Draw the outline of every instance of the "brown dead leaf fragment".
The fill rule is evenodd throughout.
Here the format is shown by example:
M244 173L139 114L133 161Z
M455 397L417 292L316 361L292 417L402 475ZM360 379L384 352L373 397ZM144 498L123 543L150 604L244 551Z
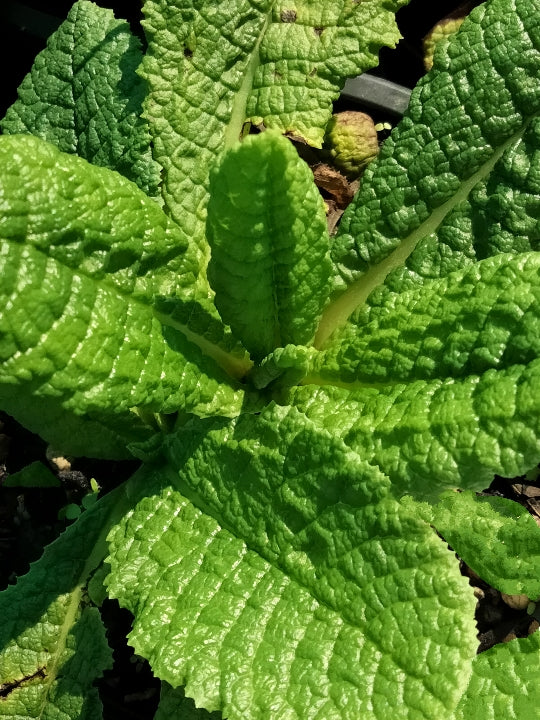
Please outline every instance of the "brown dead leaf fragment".
M319 188L329 194L339 208L345 209L352 200L357 190L359 185L358 181L349 182L345 176L335 169L325 163L320 163L313 168L315 182Z
M315 182L324 199L326 207L327 225L329 234L333 233L345 209L351 202L359 186L359 180L351 182L341 173L327 164L320 163L312 167Z
M537 524L540 526L540 487L537 481L533 484L527 482L511 484L511 487L515 495L516 501L526 507L534 518Z

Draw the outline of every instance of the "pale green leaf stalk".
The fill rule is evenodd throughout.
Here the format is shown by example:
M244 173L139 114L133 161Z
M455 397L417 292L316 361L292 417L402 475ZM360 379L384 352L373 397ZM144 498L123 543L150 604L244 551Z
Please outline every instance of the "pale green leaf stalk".
M361 189L332 240L327 233L323 205L308 168L285 135L319 146L343 78L375 64L378 47L398 40L394 15L401 0L230 0L147 0L143 4L148 50L136 71L140 51L127 26L86 0L79 0L24 82L0 138L0 408L65 452L103 458L139 458L144 468L88 509L0 600L0 716L100 720L101 711L93 683L110 661L97 611L107 593L134 614L130 642L164 684L157 718L221 716L234 720L471 720L538 717L538 634L476 656L475 597L461 573L454 549L497 588L538 597L539 528L510 501L477 498L497 474L512 478L537 465L540 457L540 117L540 38L537 0L487 0L435 54L434 67L413 93L409 110L362 178Z

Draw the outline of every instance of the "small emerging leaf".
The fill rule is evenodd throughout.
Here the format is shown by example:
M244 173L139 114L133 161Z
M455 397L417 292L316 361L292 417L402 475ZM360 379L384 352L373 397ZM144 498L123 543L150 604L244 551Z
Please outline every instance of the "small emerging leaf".
M211 176L207 229L211 252L208 276L216 295L216 305L223 319L240 338L255 360L260 360L278 347L289 344L308 345L313 339L319 318L329 293L331 269L324 205L313 181L312 174L289 141L274 133L266 132L260 135L247 137L244 142L227 152Z

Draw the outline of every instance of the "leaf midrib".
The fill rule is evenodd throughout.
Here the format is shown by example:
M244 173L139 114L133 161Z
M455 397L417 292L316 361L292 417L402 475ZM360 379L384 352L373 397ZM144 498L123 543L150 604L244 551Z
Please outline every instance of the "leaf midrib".
M248 101L252 91L255 74L260 64L260 58L259 49L271 19L274 2L271 7L264 20L259 34L251 52L251 55L246 66L244 77L241 85L233 100L229 122L224 130L223 136L224 140L223 145L223 151L228 150L240 140L241 132L246 119L246 110Z
M202 336L195 333L186 326L171 321L167 316L163 316L156 312L151 299L143 296L137 297L127 291L110 279L109 275L98 278L88 272L74 267L35 244L29 243L25 246L48 260L57 263L65 268L74 276L83 277L97 286L103 287L105 291L113 293L124 299L126 303L143 308L147 312L153 313L162 324L171 326L183 334L187 340L198 347L204 355L213 359L216 363L233 381L242 379L252 366L252 362L247 358L238 359ZM17 246L21 244L16 240L8 239L3 242Z
M127 497L124 484L107 495L107 500L102 502L106 508L101 529L81 571L75 581L70 596L68 607L58 633L58 639L56 647L47 666L47 671L45 677L45 682L48 686L48 690L44 693L37 718L42 718L46 709L46 705L50 702L49 695L51 689L58 676L58 672L61 667L61 659L66 647L67 638L76 620L83 594L83 590L91 572L97 568L107 555L108 549L106 539L113 524L119 521L126 509Z
M536 114L527 118L520 129L507 139L475 173L461 183L460 188L445 202L434 210L430 216L401 241L399 246L379 263L369 268L359 279L355 281L324 310L315 336L314 347L319 350L323 348L336 329L344 325L348 319L359 307L365 303L374 289L383 284L389 273L396 268L403 265L423 238L436 232L448 214L461 202L467 198L473 188L491 173L494 167L506 150L521 139L529 125L536 116Z

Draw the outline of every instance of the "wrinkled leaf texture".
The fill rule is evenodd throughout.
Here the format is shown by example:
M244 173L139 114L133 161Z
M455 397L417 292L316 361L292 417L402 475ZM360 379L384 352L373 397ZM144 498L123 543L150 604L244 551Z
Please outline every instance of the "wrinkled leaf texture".
M222 709L231 717L388 718L497 717L498 711L528 713L535 696L513 699L518 671L526 680L537 663L537 637L474 657L473 599L453 559L431 529L437 511L402 494L434 499L442 488L468 484L478 490L495 471L511 475L524 471L538 459L537 258L539 55L539 17L532 0L492 0L472 13L454 40L436 54L434 69L413 94L408 112L363 180L362 188L332 244L335 295L325 309L312 347L273 348L252 381L282 403L259 414L188 422L165 440L167 463L148 478L146 496L112 529L109 588L135 615L132 642L170 685L186 684L188 694L211 710ZM318 142L305 125L310 101L276 109L266 98L282 94L281 82L308 89L297 97L330 98L335 91L314 79L312 60L334 72L332 54L357 53L360 33L370 38L371 26L357 21L366 3L336 3L321 23L322 4L298 3L295 8L241 1L227 19L209 2L193 7L150 1L145 4L149 51L142 71L151 88L144 113L163 173L161 192L166 214L126 183L126 204L140 202L167 238L173 235L180 280L157 260L157 281L138 273L144 253L124 243L132 261L111 266L110 251L92 253L77 228L76 239L55 229L53 213L34 222L23 184L9 178L4 191L8 210L4 246L8 269L23 268L6 299L6 307L20 299L27 277L34 301L30 314L22 301L18 311L23 323L5 330L7 357L21 362L16 387L37 397L43 386L46 403L22 412L29 422L36 407L80 419L92 412L93 393L58 403L73 392L73 376L61 387L53 386L54 361L66 365L60 340L46 346L58 319L66 316L69 293L41 292L43 270L64 280L67 289L89 286L137 310L134 328L160 355L182 356L180 367L154 366L139 398L131 395L141 349L122 368L126 381L117 394L98 384L95 403L99 423L117 401L126 412L133 402L154 413L183 408L201 415L239 415L244 400L229 376L216 381L217 357L234 346L206 301L211 296L204 272L209 253L204 236L210 163L237 139L248 116ZM105 188L112 175L56 154L60 168ZM106 224L106 237L122 244L111 229L113 212L89 201L85 216ZM19 151L23 176L32 176L28 139L13 138L6 155ZM167 288L158 304L159 318L175 320L162 331L147 299L158 290L159 277ZM284 54L289 40L306 55L274 66L271 52ZM303 386L288 390L279 374L285 369L305 375ZM6 374L3 392L17 411L12 375ZM373 29L392 13L371 4ZM185 371L191 359L209 369L207 378ZM40 221L55 240L45 252L40 242ZM175 378L172 400L163 385L162 369ZM93 336L91 305L80 341ZM31 150L44 157L57 151L36 141ZM327 30L341 19L343 46ZM194 337L186 312L194 316L204 339ZM127 436L140 440L140 430L122 424ZM505 656L513 674L510 682L500 668ZM504 331L510 319L521 328L515 336ZM38 359L26 376L23 355ZM477 691L488 692L481 709L474 702ZM46 203L47 188L38 181L38 198ZM74 258L90 254L82 273ZM114 355L127 339L118 330ZM152 232L142 219L143 237L153 241ZM508 691L490 692L507 680ZM437 352L441 369L428 362ZM417 347L425 325L426 346ZM109 364L104 375L117 382Z
M210 167L225 147L229 147L239 139L244 122L251 121L286 132L320 146L333 101L337 98L346 78L356 75L377 64L379 48L384 45L394 46L400 37L395 20L395 13L407 0L356 2L344 0L320 3L303 0L290 4L281 0L233 0L225 4L213 1L147 0L144 4L144 28L149 44L142 70L150 89L145 105L145 115L150 124L157 160L163 168L162 196L170 214L198 244L201 267L206 265L208 254L204 231Z
M331 434L319 429L296 409L271 406L258 416L245 415L233 421L203 420L166 439L167 467L162 470L161 481L148 488L149 493L111 533L109 592L136 615L130 640L137 652L148 658L157 675L173 686L184 684L198 706L221 711L229 718L351 718L414 717L445 718L460 698L475 651L473 597L452 556L411 502L398 503L388 492L389 482L376 467L370 466Z
M120 487L99 501L46 550L40 560L32 564L29 572L0 594L0 612L2 619L0 626L0 717L17 719L32 718L94 720L102 716L101 701L93 682L112 666L112 653L108 646L103 625L98 610L88 605L84 590L89 578L103 560L106 550L105 538L108 530L129 506Z

